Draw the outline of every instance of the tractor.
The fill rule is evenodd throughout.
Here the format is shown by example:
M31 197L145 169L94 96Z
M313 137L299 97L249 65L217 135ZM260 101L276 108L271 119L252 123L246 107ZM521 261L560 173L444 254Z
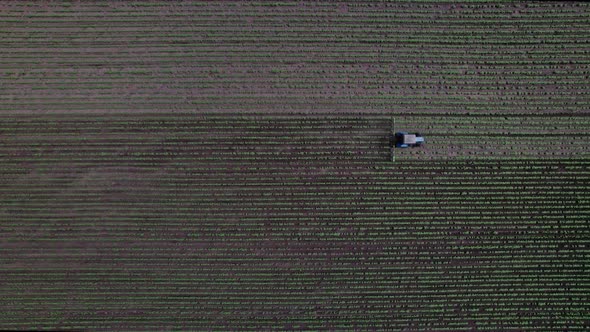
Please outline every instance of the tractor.
M394 128L395 127L395 123L394 119L392 119L390 135L389 136L389 144L391 151L391 161L395 162L395 148L399 148L420 147L425 141L423 136L419 133L396 132Z
M418 133L411 134L406 132L399 132L392 134L391 141L391 147L396 146L394 147L400 148L417 147L421 146L424 142L424 138Z

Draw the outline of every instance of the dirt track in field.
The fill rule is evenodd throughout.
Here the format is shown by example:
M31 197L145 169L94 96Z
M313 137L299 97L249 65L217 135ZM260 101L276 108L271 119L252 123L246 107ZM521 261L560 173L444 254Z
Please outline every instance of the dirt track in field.
M428 331L583 330L589 328L587 271L590 201L588 86L589 6L582 3L452 4L295 3L111 2L65 5L3 2L2 13L0 68L0 276L0 329L167 330L373 330ZM391 163L386 138L392 117L398 130L420 131L428 141L422 149L398 150L395 163Z

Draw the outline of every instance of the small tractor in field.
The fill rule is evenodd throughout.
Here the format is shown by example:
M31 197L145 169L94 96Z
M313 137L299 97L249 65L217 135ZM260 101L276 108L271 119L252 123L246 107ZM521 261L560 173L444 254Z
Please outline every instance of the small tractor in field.
M389 137L391 153L391 159L393 163L395 160L395 148L399 148L420 147L425 141L423 136L419 133L395 132L395 123L392 118L391 129Z

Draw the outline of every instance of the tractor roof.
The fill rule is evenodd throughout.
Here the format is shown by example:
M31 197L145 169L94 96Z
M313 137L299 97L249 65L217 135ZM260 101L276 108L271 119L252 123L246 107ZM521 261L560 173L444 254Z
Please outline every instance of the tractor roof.
M412 134L407 134L403 135L403 143L406 144L415 144L416 142L416 135Z

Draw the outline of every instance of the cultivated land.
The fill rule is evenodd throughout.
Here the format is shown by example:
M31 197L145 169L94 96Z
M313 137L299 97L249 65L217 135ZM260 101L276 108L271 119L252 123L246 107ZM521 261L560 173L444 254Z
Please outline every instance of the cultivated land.
M2 2L0 30L0 86L0 329L215 330L393 330L416 331L584 330L590 328L588 275L590 202L589 126L590 6L581 3L445 4L412 1L393 4L350 3L126 2L60 5L53 3ZM428 141L423 148L398 151L395 163L390 163L387 136L392 116L398 129L422 132Z

